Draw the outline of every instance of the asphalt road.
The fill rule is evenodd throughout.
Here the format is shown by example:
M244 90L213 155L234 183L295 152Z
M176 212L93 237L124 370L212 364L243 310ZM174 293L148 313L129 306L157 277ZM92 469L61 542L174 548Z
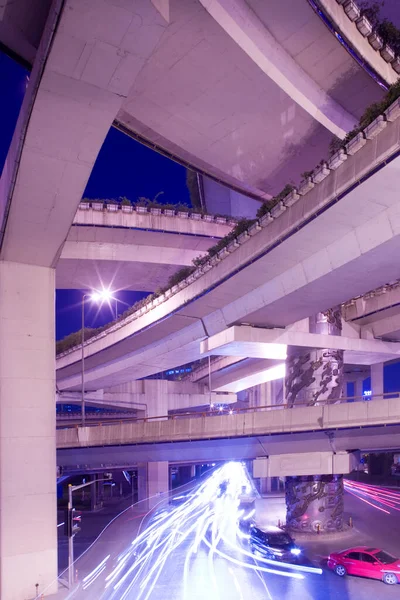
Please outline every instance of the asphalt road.
M197 495L173 510L161 514L158 521L142 523L143 509L136 507L127 510L107 528L94 545L76 562L77 580L75 589L58 597L79 600L248 600L372 600L388 600L399 597L399 586L387 586L381 582L348 576L342 579L326 568L326 557L331 552L355 545L379 546L400 557L400 515L397 505L385 506L378 498L362 495L356 496L345 493L345 511L354 517L354 529L343 539L297 540L304 547L304 558L296 568L256 560L250 553L247 540L239 538L237 533L238 499L245 476L241 472L230 473L230 479L235 482L229 492L218 499L219 485L227 475L218 471L214 479L208 479ZM264 513L271 512L271 521L276 523L276 515L283 507L283 498L265 499Z

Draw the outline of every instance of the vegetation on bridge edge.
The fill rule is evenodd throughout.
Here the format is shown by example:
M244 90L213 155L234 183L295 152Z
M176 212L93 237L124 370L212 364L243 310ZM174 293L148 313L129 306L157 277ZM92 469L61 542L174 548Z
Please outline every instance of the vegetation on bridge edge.
M398 55L400 55L400 30L394 24L394 23L382 17L380 11L381 8L384 4L384 0L374 2L370 6L370 2L365 1L358 3L361 10L361 15L366 17L370 22L373 27L373 29L382 39L384 44L386 44L391 47L394 52Z

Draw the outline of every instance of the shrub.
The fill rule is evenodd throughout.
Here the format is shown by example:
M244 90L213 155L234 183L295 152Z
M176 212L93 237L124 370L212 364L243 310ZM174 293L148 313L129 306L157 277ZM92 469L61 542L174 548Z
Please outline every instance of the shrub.
M291 184L287 184L279 193L279 194L268 200L264 201L258 210L256 215L258 219L259 219L271 211L273 207L286 197L295 187Z
M255 219L251 220L243 218L238 221L236 225L225 237L221 239L214 246L210 247L206 256L207 260L213 256L214 256L224 248L229 245L232 241L242 233L248 229L256 221Z
M190 207L186 204L182 203L178 203L178 204L174 206L175 210L179 212L188 212L190 211Z
M132 204L130 200L127 197L123 196L125 197L121 197L121 205L126 206L132 206Z
M139 206L148 207L150 201L148 198L144 197L139 197L137 201L134 204L133 202L133 206Z
M168 279L168 283L166 287L161 289L161 294L165 292L166 290L171 288L179 283L185 279L194 272L196 266L184 266L175 273Z
M56 350L57 354L61 353L73 347L81 344L82 329L70 334L57 342L56 343ZM85 341L89 339L100 332L95 328L85 328L84 333L84 337Z
M329 154L331 156L342 147L343 147L361 131L369 125L391 105L396 99L400 97L400 80L390 87L382 101L370 105L364 112L359 121L359 125L349 132L343 140L341 140L335 136L331 141L329 148Z

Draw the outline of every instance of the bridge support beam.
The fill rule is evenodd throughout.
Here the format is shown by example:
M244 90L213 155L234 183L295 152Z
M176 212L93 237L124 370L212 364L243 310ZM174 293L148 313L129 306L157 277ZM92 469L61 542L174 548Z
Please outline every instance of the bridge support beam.
M0 264L0 508L0 597L9 600L35 597L36 591L35 584L39 584L40 593L54 593L57 588L56 472L55 409L54 291L55 279L53 269L3 261Z
M103 403L115 407L143 408L147 417L166 417L170 411L181 410L187 408L188 412L192 407L209 406L210 396L208 389L204 384L194 383L186 381L171 381L159 379L150 379L146 380L137 380L129 382L104 390ZM237 398L235 393L223 394L222 399L224 403L234 403ZM211 402L218 403L222 397L213 391L211 397Z
M256 459L253 464L253 476L261 479L265 477L285 477L286 505L287 513L286 524L288 528L297 531L334 533L343 529L343 474L350 473L355 466L357 457L345 452L336 452L315 452L274 455Z
M288 405L301 404L315 405L322 401L336 401L342 396L344 379L343 372L343 350L317 349L288 356L286 367L286 401ZM341 335L341 313L340 306L322 313L318 313L315 317L310 318L310 333L322 334L336 336Z

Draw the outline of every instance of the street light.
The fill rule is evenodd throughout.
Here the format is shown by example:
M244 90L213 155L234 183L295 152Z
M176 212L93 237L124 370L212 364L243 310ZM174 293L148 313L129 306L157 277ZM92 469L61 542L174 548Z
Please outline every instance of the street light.
M84 353L85 317L85 300L89 299L94 302L103 304L106 300L109 304L111 300L115 299L112 292L108 289L101 290L95 290L89 293L83 294L81 304L81 344L81 384L82 382L81 391L81 402L82 424L83 428L85 425L85 390Z

